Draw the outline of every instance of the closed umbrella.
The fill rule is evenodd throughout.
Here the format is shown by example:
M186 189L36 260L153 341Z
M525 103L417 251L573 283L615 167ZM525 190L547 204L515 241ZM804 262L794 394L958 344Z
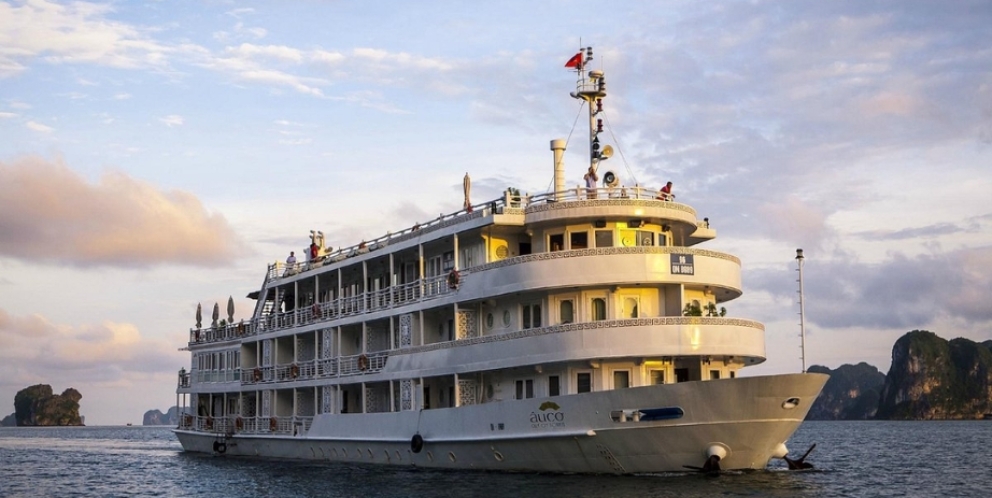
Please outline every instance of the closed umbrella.
M201 328L202 320L202 307L200 303L198 303L195 316L196 320L196 327L197 329Z
M233 296L229 296L229 300L227 305L228 323L233 323L233 317L235 309L234 305Z

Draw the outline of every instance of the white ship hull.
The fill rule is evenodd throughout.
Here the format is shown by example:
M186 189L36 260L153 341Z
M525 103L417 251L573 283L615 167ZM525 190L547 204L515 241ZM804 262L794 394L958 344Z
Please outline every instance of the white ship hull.
M444 409L367 414L318 415L308 432L294 436L234 433L210 433L176 430L177 435L186 451L242 456L357 462L439 468L547 472L610 473L647 473L685 470L684 466L702 466L714 444L727 450L720 463L722 469L763 469L801 423L828 376L817 374L786 375L693 382L503 402ZM664 420L634 420L633 411L680 407L684 416ZM419 454L410 449L412 437L419 433L425 442ZM618 410L630 414L629 420L617 421ZM551 400L559 409L539 407ZM787 400L798 399L797 407L789 408Z

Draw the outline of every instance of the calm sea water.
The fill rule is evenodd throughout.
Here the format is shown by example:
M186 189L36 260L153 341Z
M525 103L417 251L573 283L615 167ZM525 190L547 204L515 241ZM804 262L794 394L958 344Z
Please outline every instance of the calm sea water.
M735 496L770 497L817 496L875 497L880 496L963 497L992 495L992 421L955 422L807 422L789 443L794 457L815 441L817 447L808 459L817 469L792 473L780 465L766 471L728 472L715 476L687 473L638 476L553 475L439 471L359 465L229 458L185 453L167 427L0 428L0 497L62 496L67 497L161 496L166 497L393 497L594 497L598 498Z

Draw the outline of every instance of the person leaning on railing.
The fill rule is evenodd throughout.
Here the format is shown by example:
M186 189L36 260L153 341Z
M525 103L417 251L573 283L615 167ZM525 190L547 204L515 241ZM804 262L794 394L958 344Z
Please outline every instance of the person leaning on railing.
M674 200L675 196L671 191L673 184L671 181L668 181L667 184L660 189L657 198L659 200L665 200L667 201Z

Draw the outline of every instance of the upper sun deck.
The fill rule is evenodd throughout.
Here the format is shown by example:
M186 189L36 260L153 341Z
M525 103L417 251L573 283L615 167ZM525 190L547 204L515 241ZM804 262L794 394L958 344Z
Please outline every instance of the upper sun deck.
M665 199L665 195L657 189L634 187L573 188L564 191L532 195L520 195L508 190L501 198L474 205L395 232L389 232L377 238L323 253L307 261L298 262L291 267L287 263L279 262L267 265L267 281L301 276L305 272L330 265L357 263L369 254L386 248L399 249L439 238L462 231L490 225L525 226L538 226L610 218L638 220L655 220L668 226L687 247L715 237L715 231L709 227L708 219L699 221L695 210L689 205Z

